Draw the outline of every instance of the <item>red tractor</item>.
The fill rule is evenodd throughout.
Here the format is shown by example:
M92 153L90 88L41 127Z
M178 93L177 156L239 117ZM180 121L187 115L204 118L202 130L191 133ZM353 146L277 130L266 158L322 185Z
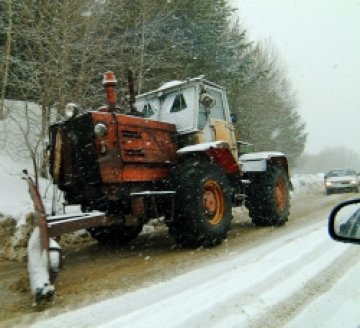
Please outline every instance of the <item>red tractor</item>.
M141 232L143 225L151 219L162 217L176 243L185 247L212 246L219 244L226 237L232 218L232 207L245 203L252 221L257 225L283 225L288 219L290 203L289 190L291 186L286 156L279 152L265 152L245 154L238 158L238 144L224 88L200 77L185 81L173 81L157 89L134 98L128 111L118 107L116 100L116 80L113 72L105 72L103 83L107 96L107 105L99 109L80 114L75 103L66 106L68 118L50 126L50 171L53 181L64 194L66 205L79 204L83 213L76 215L47 216L30 178L27 178L35 200L39 223L40 249L50 253L49 239L65 232L86 228L95 239L102 243L122 244L131 241ZM37 299L48 297L54 291L35 283L32 289ZM49 276L58 269L58 264L52 265L51 256L48 265Z

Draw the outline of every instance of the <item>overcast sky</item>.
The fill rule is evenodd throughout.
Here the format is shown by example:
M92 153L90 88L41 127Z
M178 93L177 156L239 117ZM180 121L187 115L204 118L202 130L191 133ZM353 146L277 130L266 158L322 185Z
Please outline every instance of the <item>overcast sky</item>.
M344 146L355 151L360 154L360 0L232 0L233 5L237 6L241 24L248 30L249 39L256 41L270 41L277 51L288 72L288 76L297 95L299 106L298 111L307 126L308 138L305 152L315 154L324 149L336 146Z

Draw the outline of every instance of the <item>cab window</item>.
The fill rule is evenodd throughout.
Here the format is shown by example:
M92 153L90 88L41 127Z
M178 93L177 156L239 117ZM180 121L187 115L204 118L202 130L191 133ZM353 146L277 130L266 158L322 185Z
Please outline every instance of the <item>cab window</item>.
M153 109L151 104L149 103L145 103L143 107L142 112L145 118L147 118L153 116L155 112L154 113L154 109Z
M179 112L187 108L187 105L185 100L183 94L179 94L175 96L172 106L170 110L170 113Z
M206 91L215 99L215 105L210 110L210 118L222 120L226 120L225 114L224 111L224 107L223 102L222 95L220 92L213 90L210 89Z

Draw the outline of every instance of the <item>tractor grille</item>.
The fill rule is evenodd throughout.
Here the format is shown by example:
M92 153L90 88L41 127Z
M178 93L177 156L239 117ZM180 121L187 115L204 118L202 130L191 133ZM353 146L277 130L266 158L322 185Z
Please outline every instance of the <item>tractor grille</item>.
M68 197L75 202L81 201L80 198L86 197L87 199L92 198L90 194L96 195L96 190L99 186L101 182L101 178L98 163L98 157L94 141L95 138L91 114L87 113L62 123L55 124L50 127L50 143L51 147L50 158L50 170L54 178L56 169L55 165L56 151L56 140L61 139L61 156L58 180L58 185L60 189L68 193Z

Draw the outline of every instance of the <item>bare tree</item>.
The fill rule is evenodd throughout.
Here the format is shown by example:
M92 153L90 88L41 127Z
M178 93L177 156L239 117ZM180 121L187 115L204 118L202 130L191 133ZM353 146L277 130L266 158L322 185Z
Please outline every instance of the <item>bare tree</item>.
M9 112L7 116L0 124L2 132L2 139L6 136L2 151L16 161L20 159L24 162L31 161L37 184L38 181L38 168L43 156L41 152L42 146L42 140L40 136L41 127L40 123L41 111L40 107L36 104L28 102L12 101L7 101L7 106Z
M94 74L93 67L85 64L97 65L95 59L87 54L91 53L101 56L97 51L93 51L87 46L83 46L83 42L100 45L94 38L81 33L91 31L96 16L87 15L87 11L93 1L74 2L69 0L64 0L60 2L23 0L18 7L17 14L19 18L13 28L14 33L10 34L15 47L11 49L14 62L11 68L12 85L11 92L20 100L37 102L40 106L42 115L38 117L40 129L37 133L38 139L34 148L27 147L31 158L39 157L43 152L41 148L48 136L50 123L55 116L60 116L69 98L76 95L76 91L86 89L91 84ZM46 159L38 159L37 168L42 176L46 174ZM21 135L26 144L27 135L22 128ZM37 152L35 157L33 151ZM13 2L9 0L9 5ZM2 86L6 85L3 81ZM83 100L85 96L78 101Z
M8 24L6 28L6 37L4 53L2 60L0 64L0 74L2 79L1 83L0 94L0 120L4 119L4 101L6 93L6 89L8 81L9 70L10 66L11 49L12 37L12 30L13 26L12 19L13 14L12 7L12 0L7 0L6 5L7 3L7 18Z

